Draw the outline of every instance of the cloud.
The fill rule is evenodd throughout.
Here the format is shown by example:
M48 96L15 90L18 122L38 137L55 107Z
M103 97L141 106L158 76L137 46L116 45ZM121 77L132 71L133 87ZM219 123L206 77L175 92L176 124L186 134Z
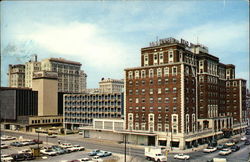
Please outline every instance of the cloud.
M53 25L43 24L39 24L39 28L37 31L24 34L20 35L17 39L20 41L32 40L39 46L45 49L51 53L55 53L58 56L62 55L70 58L72 57L77 58L81 61L90 66L100 69L106 68L107 70L114 69L119 67L123 67L125 63L123 58L126 56L127 48L122 44L115 40L110 39L107 33L100 27L96 25L85 23L76 22L72 22L68 24ZM103 66L105 63L105 67Z
M206 45L207 46L212 50L210 51L231 51L233 47L234 52L235 51L247 51L249 47L249 41L244 40L248 40L249 28L248 30L249 24L248 22L236 22L238 23L232 22L210 22L208 23L181 31L177 36L191 41L192 40L195 44L197 41L197 36L198 38L199 43ZM240 42L242 43L237 43ZM226 54L228 53L223 53Z

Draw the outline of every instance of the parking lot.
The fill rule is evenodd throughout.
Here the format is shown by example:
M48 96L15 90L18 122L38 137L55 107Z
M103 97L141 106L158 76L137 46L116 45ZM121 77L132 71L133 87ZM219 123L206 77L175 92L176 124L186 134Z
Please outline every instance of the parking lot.
M63 145L61 143L60 147L63 150L69 150L66 152L58 153L54 156L41 154L41 156L36 158L36 159L30 161L50 161L57 162L66 161L70 161L75 160L74 162L78 162L76 160L78 160L84 158L85 158L86 162L88 157L90 161L92 158L96 158L95 159L91 161L102 161L117 160L119 159L118 155L114 155L111 153L113 155L102 155L105 157L93 156L89 156L88 154L94 150L89 150L84 148L84 150L76 150L72 149L76 147L72 146L67 147L69 148L62 148ZM11 143L16 142L27 141L27 139L17 139L15 140L1 141L1 144L4 144L8 146L9 147L5 149L1 149L1 155L11 155L20 153L23 150L29 150L32 148L30 147L38 146L38 144L34 144L25 146L18 146L20 147L15 146L11 146ZM39 144L39 146L41 149L46 148L48 148L52 146L52 145L55 146L57 145L51 143L43 142L43 144ZM100 151L103 152L105 151Z

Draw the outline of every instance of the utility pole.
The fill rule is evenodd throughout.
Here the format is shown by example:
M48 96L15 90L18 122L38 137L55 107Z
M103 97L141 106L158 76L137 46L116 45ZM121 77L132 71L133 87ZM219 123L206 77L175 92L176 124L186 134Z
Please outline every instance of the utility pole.
M125 144L125 148L124 152L125 150L124 154L125 152L124 162L126 162L126 145L127 141L126 138L126 134L124 134L124 140Z

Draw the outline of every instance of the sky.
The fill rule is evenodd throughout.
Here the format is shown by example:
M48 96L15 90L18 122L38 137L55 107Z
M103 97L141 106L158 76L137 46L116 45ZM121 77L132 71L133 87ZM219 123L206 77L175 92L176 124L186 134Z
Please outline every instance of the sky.
M82 63L82 68L87 74L87 88L96 88L102 77L107 78L124 79L124 69L134 67L140 66L140 49L148 46L150 42L158 39L172 37L179 39L182 38L190 42L203 44L209 48L210 53L220 58L220 62L227 64L236 64L236 77L249 80L249 2L246 0L218 0L210 1L206 0L202 1L195 0L155 1L150 1L1 1L1 52L2 56L1 69L2 86L8 86L7 72L9 64L18 64L26 62L30 59L32 54L38 54L38 60L50 57L60 57L74 61L78 61Z

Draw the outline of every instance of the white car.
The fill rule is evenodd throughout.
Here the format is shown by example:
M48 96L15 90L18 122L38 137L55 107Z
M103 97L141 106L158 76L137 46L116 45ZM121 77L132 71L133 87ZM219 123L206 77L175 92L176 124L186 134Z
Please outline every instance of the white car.
M208 147L204 149L203 148L203 152L208 153L214 152L218 149L215 147Z
M4 141L11 140L15 140L17 138L15 137L7 136L3 135L2 137L1 135L1 140Z
M20 154L23 153L28 153L32 154L32 151L29 149L25 149L17 152Z
M85 148L79 145L75 145L72 147L77 149L77 151L81 151L85 150Z
M1 143L1 149L7 149L9 146L7 144Z
M68 143L64 143L60 145L62 148L69 148L73 147L72 144Z
M48 135L48 138L56 138L58 136L53 134L52 135Z
M92 161L99 162L103 162L103 160L98 156L94 156L92 159Z
M236 144L233 142L228 142L226 143L225 144L225 145L230 147Z
M247 139L244 135L242 138L241 136L241 141L243 141L247 140Z
M69 147L65 149L70 150L68 151L72 152L78 151L78 148L74 147Z
M11 156L7 155L1 155L1 162L9 162L13 161L13 158Z
M186 160L185 159L187 160L191 158L190 157L189 155L182 154L178 154L173 157L176 159Z
M219 155L227 155L232 153L231 149L222 149L219 153Z
M46 155L53 156L57 155L57 152L54 151L49 149L42 149L44 150L40 150L40 153Z

